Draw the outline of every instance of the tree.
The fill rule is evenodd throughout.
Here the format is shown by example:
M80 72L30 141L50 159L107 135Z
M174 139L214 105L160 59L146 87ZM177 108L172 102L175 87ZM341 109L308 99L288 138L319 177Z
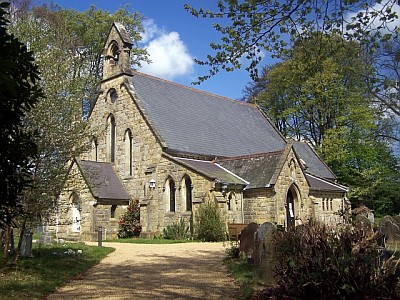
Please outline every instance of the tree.
M38 83L40 79L38 68L34 63L33 55L14 35L7 33L8 22L6 18L6 9L8 4L2 2L0 6L0 121L0 202L0 227L6 230L6 239L4 252L7 259L8 241L11 226L15 225L15 219L25 213L20 197L31 182L31 163L37 154L37 147L33 139L33 131L25 130L24 117L38 102L43 95Z
M36 60L42 73L42 86L47 98L36 106L24 119L27 128L38 133L35 140L38 146L39 154L32 164L33 180L30 188L24 195L25 218L19 222L21 232L27 226L35 226L39 223L52 222L50 218L57 207L57 198L61 190L68 171L68 161L73 157L77 156L88 146L89 138L91 134L86 127L85 118L98 95L99 89L98 84L102 74L101 55L105 39L113 22L118 21L125 23L132 36L132 40L138 40L141 29L141 18L136 14L130 14L123 8L112 14L92 7L88 10L83 12L64 10L59 7L49 7L43 6L30 8L27 1L15 1L12 13L12 31L29 45L30 49L34 50ZM132 63L137 64L146 57L146 51L137 47L132 52Z
M389 0L385 2L377 1L371 1L367 2L359 0L349 1L314 1L310 0L298 1L289 0L285 1L271 0L219 0L216 11L201 8L197 9L185 4L185 9L195 16L215 19L214 28L222 35L220 43L210 43L211 47L216 53L208 56L206 61L197 60L198 64L209 66L209 74L198 78L201 83L221 70L232 71L242 67L243 57L249 62L245 69L250 72L252 79L256 79L258 75L257 66L261 60L265 51L270 52L273 57L282 57L298 38L307 34L310 30L342 36L349 40L356 40L363 44L367 43L374 48L381 39L387 39L398 31L398 28L392 28L391 23L398 17L393 7L399 4L397 0Z
M364 80L373 71L360 54L361 48L358 43L348 42L338 36L315 33L306 38L299 39L291 51L291 56L286 58L283 62L265 69L264 88L254 99L266 112L284 136L298 140L304 140L311 144L314 148L338 176L341 182L352 187L348 197L355 203L364 203L370 205L375 203L378 187L390 177L396 176L396 162L385 139L380 137L383 131L380 125L382 115L380 109L371 104L368 83ZM388 126L385 136L393 135ZM389 189L387 194L395 193L395 189Z

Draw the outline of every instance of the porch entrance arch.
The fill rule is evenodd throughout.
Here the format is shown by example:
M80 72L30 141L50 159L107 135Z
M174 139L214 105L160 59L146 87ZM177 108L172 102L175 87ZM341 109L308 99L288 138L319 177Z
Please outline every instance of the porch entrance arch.
M81 228L81 212L80 201L78 195L75 193L73 193L70 197L70 201L72 209L72 232L76 232L79 233Z
M287 229L289 229L294 228L295 224L295 220L296 214L297 213L296 208L297 208L296 203L298 203L299 197L298 191L294 184L292 184L288 190L286 198L286 219Z

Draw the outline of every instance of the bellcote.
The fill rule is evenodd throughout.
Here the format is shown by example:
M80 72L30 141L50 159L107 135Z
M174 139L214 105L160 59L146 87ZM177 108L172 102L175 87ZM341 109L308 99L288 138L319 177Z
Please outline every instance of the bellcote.
M132 50L133 43L128 33L123 25L119 23L114 22L112 26L105 44L103 51L103 57L104 61L103 70L103 80L125 74L126 75L131 75L132 73L131 69L130 54L131 48Z

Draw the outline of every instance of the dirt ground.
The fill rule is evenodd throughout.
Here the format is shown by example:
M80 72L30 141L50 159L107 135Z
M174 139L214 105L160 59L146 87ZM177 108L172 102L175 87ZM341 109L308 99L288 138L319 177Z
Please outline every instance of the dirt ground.
M103 243L103 245L115 248L116 250L82 276L69 283L47 298L52 300L57 299L203 299L238 299L239 291L233 280L222 263L225 246L221 243L193 243L158 245L115 243Z

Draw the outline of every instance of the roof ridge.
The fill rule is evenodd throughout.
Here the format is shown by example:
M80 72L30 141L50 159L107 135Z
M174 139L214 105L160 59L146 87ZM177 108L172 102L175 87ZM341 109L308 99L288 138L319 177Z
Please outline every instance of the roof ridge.
M251 103L245 102L231 98L213 93L198 89L168 80L164 79L135 70L133 70L133 74L137 73L137 74L150 78L177 86L190 90L200 93L218 98L235 103L235 104L239 104L249 106L256 108L257 107L255 104Z
M285 149L282 149L282 150L270 152L259 153L243 155L243 156L230 157L222 158L217 158L212 161L213 162L225 161L242 159L249 158L256 158L268 155L272 156L273 155L279 155L283 153Z

